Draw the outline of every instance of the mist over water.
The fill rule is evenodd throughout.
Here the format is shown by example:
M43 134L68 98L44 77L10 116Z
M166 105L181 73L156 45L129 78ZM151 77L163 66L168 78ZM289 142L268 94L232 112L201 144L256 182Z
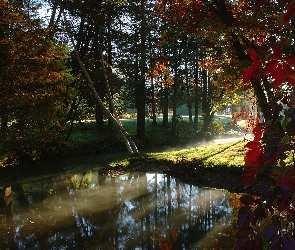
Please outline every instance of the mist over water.
M162 174L152 173L131 173L115 178L98 175L95 171L71 173L45 177L29 181L24 180L14 184L12 188L11 201L6 205L1 203L0 214L0 241L1 249L157 249L160 240L169 233L175 235L173 242L173 249L198 249L202 248L212 240L212 235L217 235L231 224L232 209L230 199L231 194L223 190L201 188L183 183L171 177Z

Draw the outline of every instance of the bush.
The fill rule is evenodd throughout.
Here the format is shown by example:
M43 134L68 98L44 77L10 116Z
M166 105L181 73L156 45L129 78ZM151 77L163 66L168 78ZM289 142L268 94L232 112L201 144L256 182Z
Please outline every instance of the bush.
M197 137L197 133L196 124L183 120L184 119L180 116L176 116L174 119L175 125L175 135L174 133L175 139L179 142L183 142L188 141ZM172 132L172 126L173 126L172 122L170 123L169 124L168 131Z
M225 134L225 128L223 123L219 120L214 120L210 123L209 128L206 134L208 136L220 136Z

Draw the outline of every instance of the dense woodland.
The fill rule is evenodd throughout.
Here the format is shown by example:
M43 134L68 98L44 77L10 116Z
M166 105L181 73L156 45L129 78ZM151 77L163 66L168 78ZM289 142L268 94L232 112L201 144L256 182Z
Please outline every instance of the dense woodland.
M239 95L250 97L252 92L244 93L250 88L241 84L241 71L231 57L226 55L225 46L230 46L225 38L213 35L211 22L221 25L215 32L224 32L222 22L214 17L203 14L191 24L185 24L179 16L177 23L171 17L176 15L165 12L163 3L152 1L3 1L1 5L1 117L1 146L3 153L7 157L25 156L31 158L55 152L71 134L74 123L86 119L94 119L99 133L115 125L117 118L124 116L127 110L134 110L137 121L137 139L145 139L145 118L150 117L155 125L157 115L163 116L162 126L167 127L169 121L168 114L172 112L172 131L177 121L177 107L186 106L190 122L196 123L196 130L201 134L205 134L215 112L223 108L228 104L237 102ZM172 4L167 3L167 11L175 11ZM202 127L198 127L201 114L204 122ZM235 67L229 69L232 61ZM103 122L108 118L108 126ZM124 138L129 138L123 131Z

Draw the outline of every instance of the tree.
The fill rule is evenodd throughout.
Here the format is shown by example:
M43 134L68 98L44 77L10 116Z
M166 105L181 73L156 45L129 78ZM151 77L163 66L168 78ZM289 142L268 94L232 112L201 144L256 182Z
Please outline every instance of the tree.
M49 154L55 152L62 144L64 140L63 131L65 127L65 114L67 110L65 102L71 99L75 93L68 85L73 79L65 65L66 55L67 51L65 46L52 39L49 29L42 28L41 22L33 17L29 11L24 11L23 6L6 2L1 2L0 7L1 15L0 19L1 35L1 43L4 49L2 53L9 59L1 62L0 80L1 98L1 104L0 108L1 120L1 154L5 155L4 159L11 160L15 163L21 158L37 158L44 154Z

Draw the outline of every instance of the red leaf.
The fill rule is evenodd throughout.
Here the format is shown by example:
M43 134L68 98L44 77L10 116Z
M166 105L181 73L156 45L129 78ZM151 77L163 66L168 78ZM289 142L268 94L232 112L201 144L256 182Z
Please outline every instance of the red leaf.
M242 178L242 180L246 186L247 186L251 185L254 181L256 177L257 171L258 170L256 170L251 167L247 167L245 170L244 174Z
M295 78L294 80L293 76L288 76L290 77L286 77L288 78L286 79L288 83L289 83L295 86Z
M274 58L274 59L278 60L282 60L282 52L280 48L276 46L276 47L273 48Z
M295 73L295 71L290 67L291 66L285 63L283 63L283 67L284 75L285 77L289 77L290 75L294 75Z
M261 144L259 141L252 141L248 142L245 146L246 148L253 149L257 148L262 145Z
M255 61L257 57L256 55L256 51L252 48L249 50L250 54L250 59L253 61Z
M295 3L295 0L291 0L287 5L287 9L292 8L290 7L294 7Z
M288 22L291 20L292 16L294 13L295 7L291 7L291 9L290 7L284 15L284 19L287 23Z
M281 212L288 208L290 205L292 199L291 194L281 194L277 201L278 207L279 212Z
M265 4L267 0L256 0L255 3L257 7L260 7L264 5Z
M247 152L244 158L245 164L245 166L250 166L255 167L260 170L264 169L263 168L263 150L260 148L254 148L256 149L251 149L251 150Z
M287 63L293 66L295 66L295 55L290 55L286 57L285 60Z
M295 180L288 175L283 175L279 177L281 178L276 182L281 185L285 185L289 187L290 189L294 189L295 187Z
M277 66L278 65L278 61L276 60L273 60L269 61L266 65L264 70L264 74L268 74L272 72Z
M254 65L250 66L243 72L243 82L245 83L249 82L253 74L253 66Z
M269 164L276 165L277 164L277 160L276 156L274 156L270 158L265 161L269 163L271 163Z
M284 78L284 73L282 64L278 64L278 67L273 71L272 76L275 80L273 83L275 87L279 87L282 83Z
M259 141L261 139L262 135L262 131L261 127L257 125L253 130L252 133L253 131L254 137L254 141Z
M260 67L261 62L259 58L257 58L254 63L253 66L254 69L259 69Z

